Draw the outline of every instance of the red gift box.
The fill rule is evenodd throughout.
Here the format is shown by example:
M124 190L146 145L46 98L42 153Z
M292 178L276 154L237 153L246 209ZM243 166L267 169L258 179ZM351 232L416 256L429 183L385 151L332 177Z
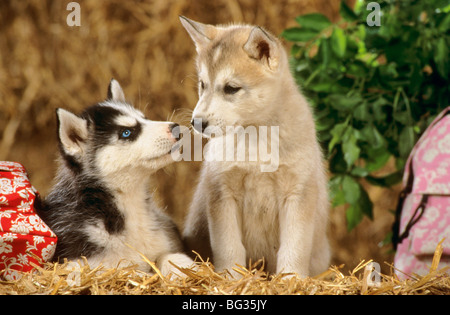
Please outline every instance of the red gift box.
M21 164L14 162L0 161L0 276L8 280L14 280L20 278L20 272L25 272L30 271L34 268L31 263L41 266L52 258L56 248L57 237L35 212L34 205L38 193L30 183L25 169Z

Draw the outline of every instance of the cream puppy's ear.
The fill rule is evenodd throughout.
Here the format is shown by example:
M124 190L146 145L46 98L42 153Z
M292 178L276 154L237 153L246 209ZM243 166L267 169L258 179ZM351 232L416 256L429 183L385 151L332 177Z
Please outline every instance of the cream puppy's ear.
M200 23L189 19L183 16L179 16L180 20L183 26L187 31L190 36L195 43L197 52L199 52L214 39L217 34L217 28L212 25Z
M251 32L247 41L243 47L244 51L252 58L257 60L261 62L268 67L272 71L276 70L279 64L280 53L278 44L275 38L259 27L254 27Z
M125 103L126 102L125 98L124 93L119 83L115 79L111 79L110 83L108 87L107 99L110 100L114 101L121 102Z
M61 149L62 149L66 156L70 156L78 160L85 152L85 148L88 136L87 121L64 109L59 108L56 110L58 125L58 135Z

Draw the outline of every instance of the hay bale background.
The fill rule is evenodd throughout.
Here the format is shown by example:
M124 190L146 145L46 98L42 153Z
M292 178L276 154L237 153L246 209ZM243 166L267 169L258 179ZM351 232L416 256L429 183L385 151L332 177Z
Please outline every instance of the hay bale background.
M69 27L66 23L68 1L34 0L0 1L0 160L11 160L23 163L29 171L32 183L44 196L48 193L55 172L56 144L55 108L62 107L76 112L105 98L108 81L113 77L121 83L130 102L142 110L152 119L166 120L175 110L174 120L187 125L188 111L194 109L197 99L194 59L195 49L189 37L179 22L178 15L184 15L195 20L214 24L234 21L261 25L278 35L287 27L295 25L294 17L311 12L321 12L334 21L338 19L340 0L199 0L193 1L177 0L131 1L109 0L80 0L81 12L81 27ZM386 269L385 261L393 261L387 248L379 248L378 243L383 240L393 221L393 216L387 212L395 207L398 190L382 190L375 188L369 192L375 203L374 223L366 220L351 233L346 233L344 208L335 209L332 213L330 235L334 250L333 263L337 265L344 263L350 270L363 259L373 259ZM157 173L155 184L155 194L180 226L190 202L200 164L196 162L181 162Z

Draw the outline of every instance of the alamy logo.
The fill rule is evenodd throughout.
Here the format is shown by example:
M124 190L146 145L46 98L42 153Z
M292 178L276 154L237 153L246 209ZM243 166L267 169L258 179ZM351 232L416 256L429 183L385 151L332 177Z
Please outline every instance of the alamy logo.
M370 262L370 263L366 265L364 272L364 280L368 287L379 287L381 282L381 268L378 262Z
M66 281L69 286L80 286L81 284L81 267L79 263L72 261L70 261L67 265L67 270L71 271L67 276Z
M71 2L67 4L66 9L67 11L71 11L67 16L66 21L67 25L71 27L76 26L81 26L81 8L79 2ZM366 19L367 26L381 26L381 11L380 4L376 2L369 2L366 7L366 11L367 9L373 12L369 13Z
M76 26L81 26L81 8L79 3L75 2L71 2L67 4L66 9L67 11L71 11L67 16L66 21L67 25L71 27Z
M210 139L203 148L201 138L195 136L193 146L192 146L189 128L182 126L173 129L174 136L182 135L182 140L173 147L171 151L172 158L176 161L192 161L192 154L194 161L239 162L253 163L259 165L261 172L273 172L277 170L279 165L279 126L249 126L245 127L241 126L227 126L223 129L216 126L209 126L203 130L202 135ZM201 119L194 120L194 130L201 130ZM199 126L195 127L197 123Z
M376 2L369 2L366 7L366 9L371 11L373 12L369 13L366 19L366 22L368 26L381 26L381 11L380 4Z

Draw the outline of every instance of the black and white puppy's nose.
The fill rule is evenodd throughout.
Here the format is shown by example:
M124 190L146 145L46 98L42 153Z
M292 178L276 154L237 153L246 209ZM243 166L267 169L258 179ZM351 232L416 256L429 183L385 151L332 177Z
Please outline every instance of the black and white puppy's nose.
M180 125L176 123L172 123L169 127L169 129L172 135L177 141L181 139L181 132L179 126Z
M193 120L192 118L191 124L197 132L202 133L204 132L208 125L208 123L206 119L200 118L194 118Z

